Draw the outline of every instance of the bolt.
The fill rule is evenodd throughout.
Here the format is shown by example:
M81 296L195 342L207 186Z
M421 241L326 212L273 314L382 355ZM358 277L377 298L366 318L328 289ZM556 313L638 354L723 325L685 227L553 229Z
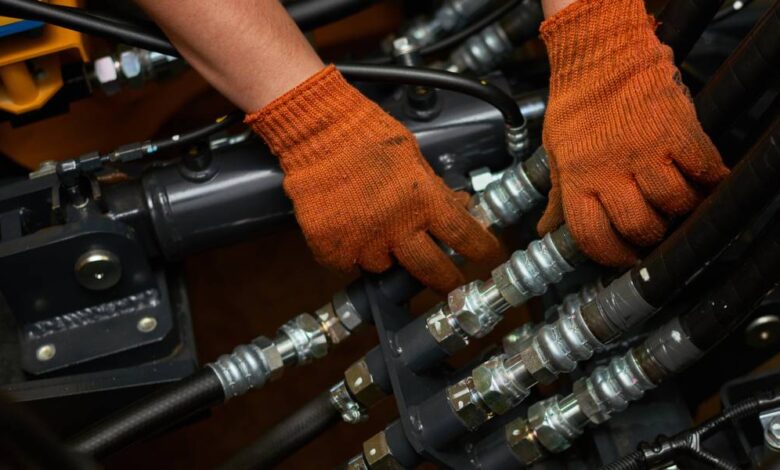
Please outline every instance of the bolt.
M46 344L39 347L36 352L36 358L40 361L49 361L54 357L56 353L56 347L52 344Z
M155 330L157 326L157 320L153 317L148 316L142 318L138 321L137 326L138 331L143 333L147 333L151 332Z
M776 452L780 452L780 416L772 419L767 426L765 432L765 441L768 447L772 450Z
M780 339L780 316L772 314L768 314L757 317L749 323L745 330L745 340L748 345L754 348L765 348L774 344Z
M88 251L85 253L76 261L74 269L78 283L89 290L104 290L112 287L118 283L121 277L121 264L119 258L114 254L109 251L97 249Z

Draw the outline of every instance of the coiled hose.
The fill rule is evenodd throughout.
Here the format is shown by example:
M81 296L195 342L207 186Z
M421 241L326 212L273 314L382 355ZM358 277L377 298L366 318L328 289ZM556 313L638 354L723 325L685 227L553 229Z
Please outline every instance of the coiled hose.
M166 387L132 404L123 410L70 439L67 444L74 449L85 454L91 454L98 458L106 455L140 438L170 426L198 411L214 405L224 400L223 386L211 368L204 368L172 387Z
M324 392L305 405L266 432L249 446L243 449L220 467L221 470L237 470L272 467L304 445L340 419L340 415L331 402L330 393Z

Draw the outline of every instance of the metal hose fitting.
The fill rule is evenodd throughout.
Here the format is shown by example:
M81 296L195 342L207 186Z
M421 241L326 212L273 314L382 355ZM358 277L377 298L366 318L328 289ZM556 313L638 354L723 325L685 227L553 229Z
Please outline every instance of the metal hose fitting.
M475 194L470 203L470 213L486 227L505 227L517 223L522 215L528 212L545 200L545 196L536 189L527 175L522 162L512 166L501 174L501 177L488 184L484 191Z
M641 345L620 356L615 357L605 366L599 366L590 375L575 382L572 393L564 398L556 396L533 405L529 408L527 419L520 418L509 425L516 428L526 425L533 431L523 438L526 442L521 447L541 446L543 451L535 454L540 457L547 452L557 453L566 450L584 431L588 424L600 424L608 420L615 414L626 409L630 403L636 401L671 374L680 371L700 357L702 353L690 340L683 331L678 318L674 318L647 338ZM527 466L539 459L529 459L535 452L526 452L524 456L518 455Z
M330 401L334 408L339 411L343 420L348 423L355 424L365 421L368 417L364 409L354 398L350 393L343 379L330 388Z
M566 251L557 245L568 237L560 237L556 232L549 233L539 240L532 241L526 250L519 250L514 252L509 261L496 268L492 273L492 277L504 299L513 306L521 305L529 299L544 294L550 284L560 282L565 274L574 270L573 266L568 262L564 255Z
M446 70L457 73L462 73L466 71L470 71L478 75L484 74L493 70L512 54L513 45L501 25L497 22L490 25L478 33L470 37L466 42L451 53Z
M496 1L494 0L446 0L429 21L417 21L406 31L405 35L418 46L425 46L432 43L443 34L454 31L461 28L465 25L474 17L479 14Z
M284 365L281 355L275 344L267 338L262 336L245 345L239 345L229 354L222 355L215 361L206 365L213 370L222 385L226 401L236 396L242 395L251 389L261 387L269 380L274 380L281 375Z

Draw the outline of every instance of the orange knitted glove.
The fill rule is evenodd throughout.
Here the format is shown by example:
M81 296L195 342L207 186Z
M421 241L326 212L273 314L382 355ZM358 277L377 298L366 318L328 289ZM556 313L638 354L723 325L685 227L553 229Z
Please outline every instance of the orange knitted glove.
M655 21L646 14L642 0L578 0L542 24L541 35L547 45L551 68L550 94L542 140L551 157L552 186L546 211L537 228L541 234L553 230L565 220L583 252L600 263L613 266L627 266L637 261L633 245L648 246L661 240L667 228L666 216L677 216L692 210L701 199L693 184L709 187L719 182L728 172L714 146L699 124L687 89L682 85L669 48L661 44L654 34Z
M439 291L449 291L463 282L462 274L434 241L432 236L472 260L494 259L502 253L498 241L469 215L465 207L467 200L450 190L434 173L421 154L411 132L347 83L334 66L329 66L259 111L246 117L246 122L263 137L278 158L285 173L284 188L294 204L297 219L317 259L323 264L344 270L359 266L371 272L382 272L392 265L392 255L417 279Z

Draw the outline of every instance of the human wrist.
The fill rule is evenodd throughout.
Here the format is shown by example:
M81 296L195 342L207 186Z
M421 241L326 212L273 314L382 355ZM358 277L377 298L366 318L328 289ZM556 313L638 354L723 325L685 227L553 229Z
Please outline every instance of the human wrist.
M542 0L542 6L545 18L548 18L554 15L576 1L578 0Z

